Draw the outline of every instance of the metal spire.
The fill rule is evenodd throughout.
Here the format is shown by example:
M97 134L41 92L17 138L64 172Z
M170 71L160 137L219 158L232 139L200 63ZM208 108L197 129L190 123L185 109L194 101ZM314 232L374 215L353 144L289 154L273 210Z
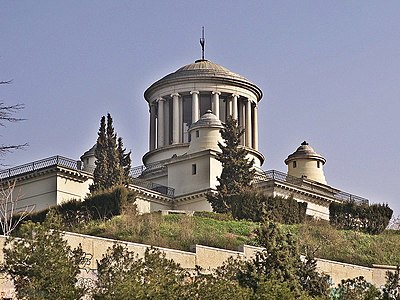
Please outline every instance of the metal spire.
M205 45L204 30L204 25L202 28L202 37L200 39L200 44L202 48L202 60L204 60L204 49Z

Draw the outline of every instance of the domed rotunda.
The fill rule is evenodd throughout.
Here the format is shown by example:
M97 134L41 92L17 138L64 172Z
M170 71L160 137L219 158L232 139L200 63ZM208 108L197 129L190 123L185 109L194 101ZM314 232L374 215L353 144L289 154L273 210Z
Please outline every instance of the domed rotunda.
M149 152L144 155L143 160L145 166L168 159L175 155L182 155L187 151L190 140L189 129L192 124L198 121L209 109L221 122L225 122L226 118L231 115L245 131L242 142L242 146L246 147L251 155L255 160L255 164L258 168L264 163L264 157L258 150L258 127L257 114L258 104L262 97L262 90L247 79L223 67L208 60L202 59L185 66L155 82L145 91L144 96L149 105L150 117L150 131Z

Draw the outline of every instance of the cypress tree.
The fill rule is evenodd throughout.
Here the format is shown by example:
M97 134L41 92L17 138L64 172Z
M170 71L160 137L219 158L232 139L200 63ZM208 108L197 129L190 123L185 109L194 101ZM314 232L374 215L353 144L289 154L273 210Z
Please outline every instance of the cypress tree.
M93 175L93 184L89 188L90 192L94 192L98 190L103 189L106 185L106 176L108 173L107 148L106 125L104 116L102 116L100 123L100 127L96 144L95 154L96 160L95 164L96 166Z
M110 188L116 185L119 185L123 183L123 169L120 162L119 158L119 154L117 148L117 139L115 131L114 133L113 121L111 116L108 112L107 119L107 127L106 131L107 143L108 168L108 174L105 187Z
M244 134L244 130L238 126L237 121L230 116L220 131L224 143L218 143L218 147L222 150L217 155L217 160L221 162L222 166L221 176L217 178L219 184L217 187L217 195L209 195L208 200L211 204L215 212L219 212L222 213L230 211L230 200L231 196L243 193L251 187L252 182L255 172L253 166L255 161L246 159L247 152L245 148L240 146L240 137Z
M120 136L118 139L118 144L117 149L119 157L120 163L123 169L123 172L124 184L129 184L130 173L131 167L131 161L130 154L131 156L131 152L130 150L127 154L126 152L126 148L124 148L122 139Z
M108 112L107 117L107 124L105 116L101 118L95 152L96 162L96 166L93 174L94 176L94 182L89 188L91 193L96 191L109 189L117 185L129 184L129 174L131 167L131 160L130 156L131 152L127 153L125 148L123 147L122 138L117 139L117 135L114 130L112 117Z

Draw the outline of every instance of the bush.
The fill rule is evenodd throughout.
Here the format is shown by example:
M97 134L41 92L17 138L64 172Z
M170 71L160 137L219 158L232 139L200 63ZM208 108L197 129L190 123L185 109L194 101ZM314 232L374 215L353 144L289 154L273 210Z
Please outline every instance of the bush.
M202 218L207 218L214 219L220 221L232 221L233 219L232 215L227 213L218 213L206 211L195 211L194 214L194 216Z
M134 193L128 190L127 188L120 186L107 191L88 196L84 201L79 201L74 199L52 208L61 216L65 225L69 227L78 224L89 221L90 220L109 219L116 215L120 215L127 205L133 205L134 199L135 201ZM42 211L34 213L28 216L25 220L30 220L36 223L43 223L50 208Z
M392 209L386 204L375 204L371 205L365 204L357 204L354 202L348 202L346 203L331 203L329 208L330 214L330 224L338 229L355 230L370 234L379 234L383 232L388 225L393 213Z
M248 192L238 195L231 196L232 210L232 216L237 219L245 219L259 222L266 218L272 221L285 224L297 224L305 222L306 215L307 203L303 202L298 202L291 197L287 198L277 196L275 197L252 191L253 192Z

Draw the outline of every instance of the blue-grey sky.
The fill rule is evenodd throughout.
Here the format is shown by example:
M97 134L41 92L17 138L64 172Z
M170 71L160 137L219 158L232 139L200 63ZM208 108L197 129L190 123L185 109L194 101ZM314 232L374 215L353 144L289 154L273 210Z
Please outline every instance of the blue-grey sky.
M267 157L263 168L287 171L283 160L305 140L327 159L325 174L329 185L368 198L373 202L385 202L395 209L396 216L400 214L398 184L400 177L399 129L400 89L400 1L170 1L49 1L2 1L0 5L0 80L14 79L12 85L0 86L0 100L8 104L24 103L26 107L21 115L26 121L0 128L1 143L30 143L28 150L15 152L4 157L3 163L13 166L59 154L76 159L95 143L100 117L111 112L118 135L123 137L127 148L133 150L133 165L141 165L141 158L148 148L148 110L142 93L153 82L200 57L199 37L203 25L206 31L206 58L248 78L263 90L264 96L259 107L260 151Z

